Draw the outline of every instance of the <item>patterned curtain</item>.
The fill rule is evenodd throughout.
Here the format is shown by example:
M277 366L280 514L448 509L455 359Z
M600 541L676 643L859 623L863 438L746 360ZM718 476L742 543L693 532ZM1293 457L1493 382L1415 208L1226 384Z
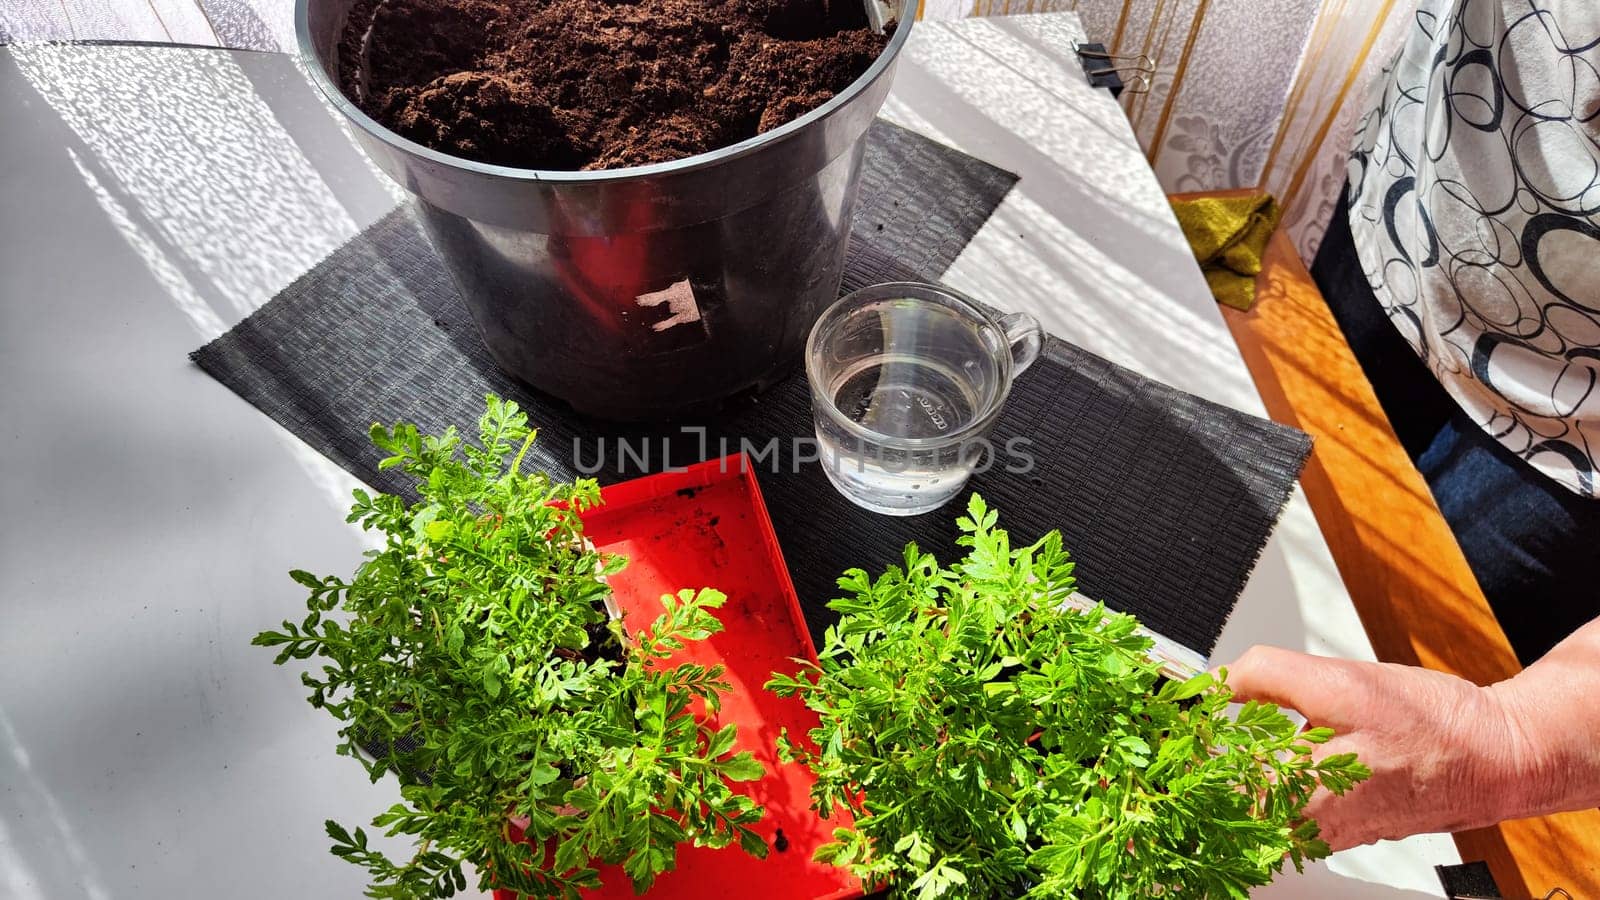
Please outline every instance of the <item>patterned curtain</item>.
M1414 0L1326 0L1309 41L1259 183L1285 201L1284 227L1307 264L1314 257L1344 182L1355 125L1374 99L1372 82L1397 51L1414 23Z
M1284 225L1305 260L1314 256L1342 184L1352 128L1366 101L1368 82L1397 48L1411 20L1411 0L924 0L924 14L931 18L1075 10L1082 17L1087 34L1121 54L1149 56L1158 69L1149 93L1124 95L1123 104L1161 182L1169 192L1199 191L1258 185L1275 193L1286 207Z

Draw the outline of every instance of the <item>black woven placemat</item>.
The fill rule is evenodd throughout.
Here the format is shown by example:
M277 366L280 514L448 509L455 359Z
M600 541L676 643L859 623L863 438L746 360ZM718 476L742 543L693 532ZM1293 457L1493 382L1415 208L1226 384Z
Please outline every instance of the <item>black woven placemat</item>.
M489 390L519 400L541 430L533 463L565 479L591 468L603 483L748 447L767 454L757 461L763 492L815 639L830 618L824 605L840 572L855 565L873 570L897 559L909 539L951 559L958 503L924 516L896 520L862 511L838 496L814 461L795 467L795 439L812 435L808 391L801 373L714 422L626 428L577 419L567 408L505 377L492 365L450 280L408 208L402 207L359 235L225 335L192 354L202 368L326 455L379 489L409 494L409 487L393 470L377 472L378 455L365 440L370 422L411 421L428 431L472 424ZM1021 458L1007 457L971 480L1019 541L1059 526L1076 558L1081 589L1199 651L1210 651L1288 495L1310 445L1306 435L1203 400L1134 373L1053 338L1036 364L1018 380L993 439L997 446L1024 437L1035 467L1018 475ZM889 280L936 278L947 268L1015 182L1015 176L902 129L880 123L872 130L843 289Z

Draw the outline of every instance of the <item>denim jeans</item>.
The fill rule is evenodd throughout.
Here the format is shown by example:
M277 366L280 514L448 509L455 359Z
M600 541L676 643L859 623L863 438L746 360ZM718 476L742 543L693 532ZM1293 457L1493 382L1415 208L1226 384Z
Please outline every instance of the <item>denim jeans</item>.
M1349 228L1347 203L1342 198L1311 272L1401 442L1423 475L1517 656L1526 666L1571 632L1600 613L1600 501L1581 497L1543 476L1488 435L1460 410L1388 319L1361 270Z

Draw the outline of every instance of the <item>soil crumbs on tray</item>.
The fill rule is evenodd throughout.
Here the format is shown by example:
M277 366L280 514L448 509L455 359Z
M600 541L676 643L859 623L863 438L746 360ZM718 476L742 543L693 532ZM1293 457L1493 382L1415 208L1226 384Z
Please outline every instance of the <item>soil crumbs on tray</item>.
M666 161L722 147L780 126L823 104L861 75L881 53L889 37L868 30L861 0L398 0L363 0L353 8L340 45L341 88L368 114L405 137L445 153L487 163L550 170L607 169ZM363 41L368 69L362 79Z

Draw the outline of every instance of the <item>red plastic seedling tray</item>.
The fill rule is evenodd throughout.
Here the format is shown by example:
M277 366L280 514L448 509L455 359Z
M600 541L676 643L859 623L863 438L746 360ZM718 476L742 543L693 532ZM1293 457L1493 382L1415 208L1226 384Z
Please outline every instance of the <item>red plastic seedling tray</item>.
M601 550L629 557L628 565L610 580L630 633L645 627L661 613L660 595L688 588L713 587L727 594L727 604L717 613L726 630L677 654L672 661L725 665L732 690L723 697L719 721L739 725L735 750L751 750L767 771L760 781L733 785L765 807L765 817L753 827L772 848L765 860L755 859L734 845L721 850L683 845L678 849L676 869L660 876L647 896L653 900L706 900L729 897L758 897L762 900L837 900L862 896L858 882L841 869L811 860L814 848L831 840L832 829L850 823L844 810L825 821L810 809L811 775L800 765L779 765L775 742L781 728L801 737L817 725L817 717L797 698L780 698L762 689L774 671L795 672L794 658L817 658L756 481L743 456L736 455L604 488L604 504L583 514L586 534ZM590 898L633 898L632 886L619 865L599 868L603 888L583 893ZM509 900L511 894L497 891L497 900Z

